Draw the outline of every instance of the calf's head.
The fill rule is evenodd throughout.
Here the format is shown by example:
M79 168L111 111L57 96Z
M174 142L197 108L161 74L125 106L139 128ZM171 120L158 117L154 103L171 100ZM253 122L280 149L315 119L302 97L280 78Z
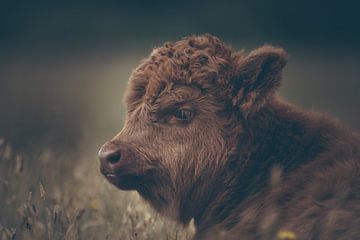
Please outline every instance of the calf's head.
M248 53L242 52L234 52L217 38L209 35L187 37L175 43L167 43L153 51L133 73L130 79L126 97L127 111L124 128L113 139L103 145L99 153L101 164L101 171L112 184L123 190L137 190L143 198L149 201L155 209L164 214L185 222L196 216L203 205L207 204L219 190L230 163L238 154L238 139L244 130L244 121L250 116L266 105L267 99L271 98L274 91L279 85L281 72L286 62L286 53L281 49L265 46ZM241 165L241 161L235 165Z

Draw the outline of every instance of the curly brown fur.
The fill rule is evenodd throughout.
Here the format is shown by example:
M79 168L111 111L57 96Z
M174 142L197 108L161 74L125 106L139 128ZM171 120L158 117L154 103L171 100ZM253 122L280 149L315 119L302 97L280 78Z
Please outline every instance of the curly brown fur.
M360 188L359 137L325 115L301 110L280 99L274 94L280 84L282 71L288 59L284 50L270 46L264 46L249 53L235 52L216 37L209 35L187 37L177 42L167 43L153 51L133 73L130 80L126 100L128 112L123 130L109 142L105 144L100 152L102 172L120 189L135 190L159 212L184 224L194 219L197 230L196 239L217 239L216 234L220 232L223 239L274 239L279 230L293 231L301 239L358 239L360 235L358 228L360 220ZM114 153L117 157L114 162Z

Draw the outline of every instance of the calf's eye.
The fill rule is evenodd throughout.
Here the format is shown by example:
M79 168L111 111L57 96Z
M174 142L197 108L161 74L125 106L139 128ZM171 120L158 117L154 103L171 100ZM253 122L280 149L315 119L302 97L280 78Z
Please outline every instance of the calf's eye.
M193 111L192 111L188 109L179 109L174 112L174 117L175 117L177 121L182 122L188 122L192 120L193 116Z

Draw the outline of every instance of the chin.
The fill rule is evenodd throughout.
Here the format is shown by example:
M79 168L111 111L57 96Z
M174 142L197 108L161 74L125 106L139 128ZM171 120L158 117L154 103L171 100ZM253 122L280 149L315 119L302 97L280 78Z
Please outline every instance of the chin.
M105 175L106 179L112 184L118 188L118 189L127 191L136 190L137 190L142 187L144 183L143 178L142 176L134 175L125 175L107 174L109 175Z

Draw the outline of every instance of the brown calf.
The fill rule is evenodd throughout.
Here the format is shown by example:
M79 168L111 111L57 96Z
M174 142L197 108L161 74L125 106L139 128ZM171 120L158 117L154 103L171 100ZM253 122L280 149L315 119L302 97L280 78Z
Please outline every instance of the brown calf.
M167 43L153 50L152 54L132 73L126 98L127 110L125 125L121 132L100 149L101 171L111 183L123 190L135 190L159 212L184 224L194 219L197 231L195 239L275 239L287 230L299 239L360 239L360 142L358 136L327 117L317 113L305 112L285 102L274 95L280 84L282 70L288 60L283 49L265 46L248 53L234 52L217 38L209 35L187 37L175 43Z

